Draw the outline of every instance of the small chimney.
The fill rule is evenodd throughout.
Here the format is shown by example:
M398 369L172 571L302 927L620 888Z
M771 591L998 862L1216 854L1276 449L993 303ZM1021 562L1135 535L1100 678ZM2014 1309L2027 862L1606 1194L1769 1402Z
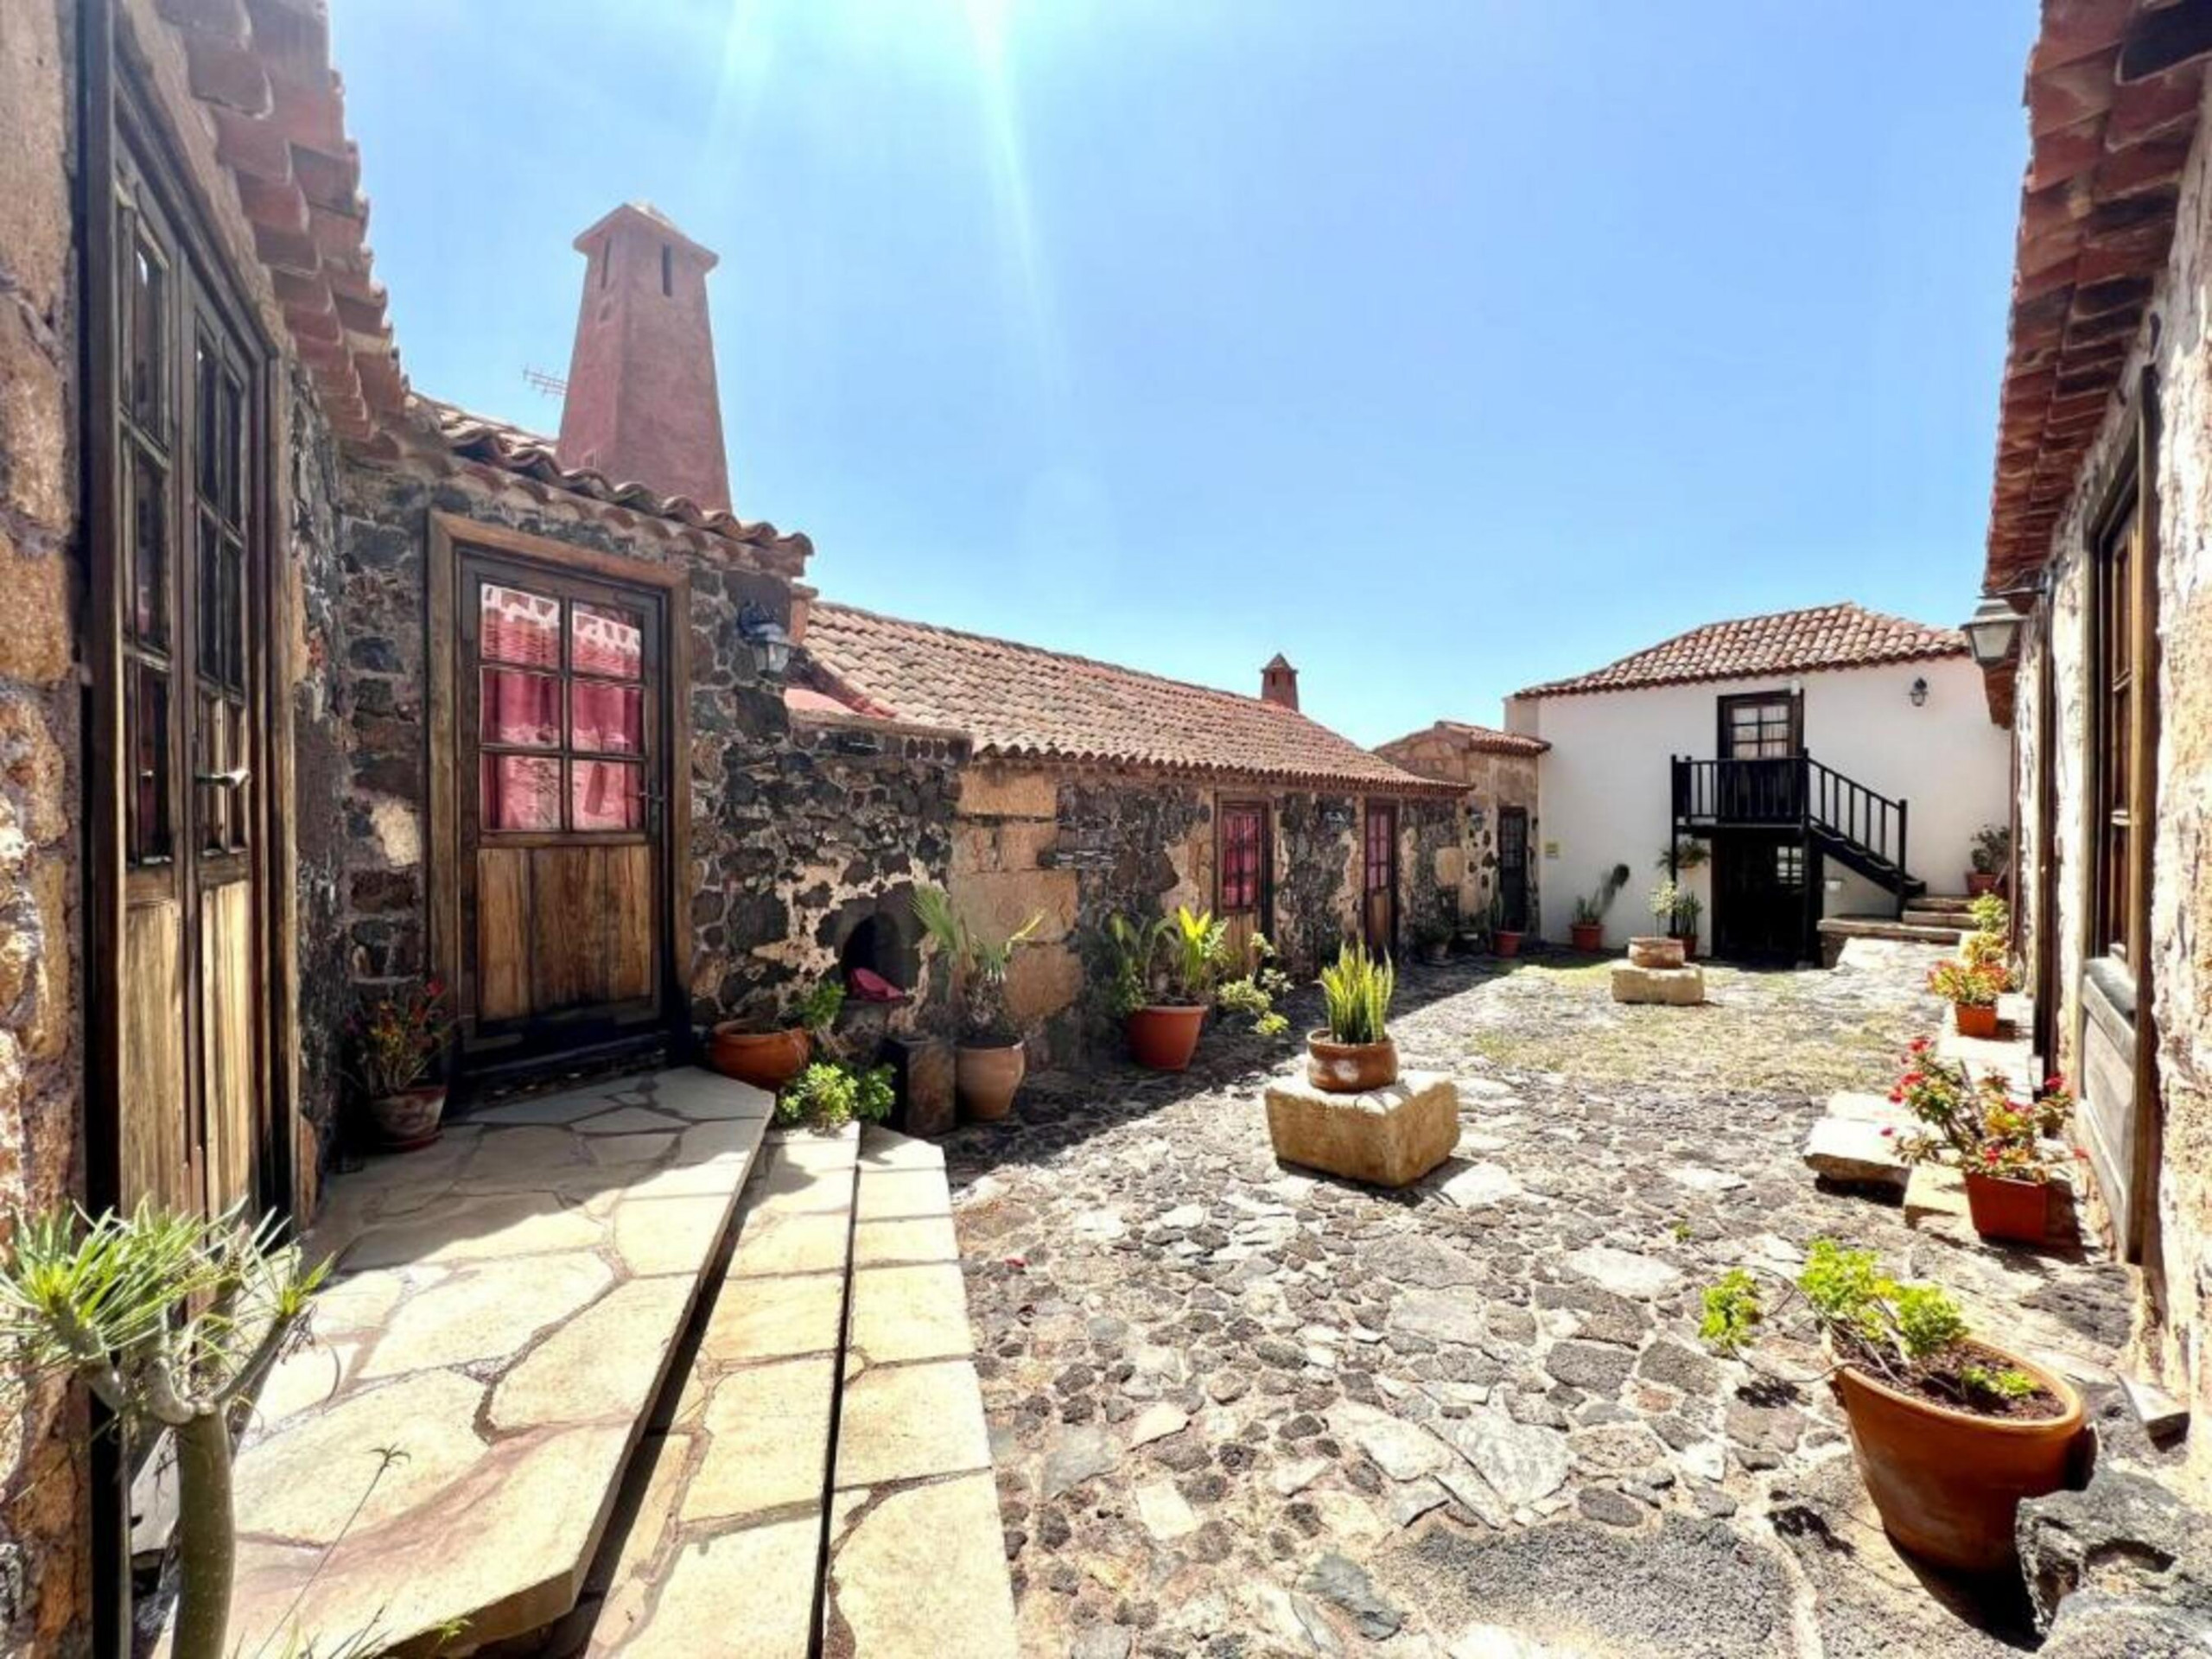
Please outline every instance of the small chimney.
M1297 671L1282 654L1278 653L1263 668L1260 696L1262 700L1294 710L1300 708Z
M618 482L637 482L664 494L686 496L704 508L728 511L730 501L705 283L719 257L686 237L648 203L628 203L616 208L579 236L573 245L587 256L588 264L556 454L563 467L594 469Z

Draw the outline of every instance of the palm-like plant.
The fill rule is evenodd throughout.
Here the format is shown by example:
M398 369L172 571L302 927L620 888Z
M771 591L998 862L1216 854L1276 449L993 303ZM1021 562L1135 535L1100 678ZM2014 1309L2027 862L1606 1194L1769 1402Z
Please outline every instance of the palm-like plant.
M1319 976L1331 1040L1343 1045L1372 1045L1387 1040L1386 1017L1395 990L1395 969L1388 957L1370 957L1363 944L1347 943L1342 946L1337 963L1323 968Z
M1004 939L995 939L974 928L942 887L921 887L912 894L912 909L925 931L950 959L955 971L962 1039L974 1045L1005 1045L1017 1037L1005 1003L1006 978L1014 952L1034 935L1046 920L1042 912L1036 912Z
M164 1212L143 1204L127 1219L110 1211L95 1220L70 1209L22 1219L0 1262L0 1338L28 1372L72 1376L87 1385L127 1430L163 1427L175 1434L179 1487L177 1535L180 1590L172 1650L176 1659L222 1659L235 1566L232 1421L294 1335L330 1264L308 1267L273 1214L249 1227L236 1209L212 1220Z

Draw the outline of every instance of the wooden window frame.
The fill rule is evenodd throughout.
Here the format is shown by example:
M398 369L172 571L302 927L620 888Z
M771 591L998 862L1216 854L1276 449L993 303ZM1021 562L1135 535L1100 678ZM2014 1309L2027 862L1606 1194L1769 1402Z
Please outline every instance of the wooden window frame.
M2139 632L2133 624L2141 597L2143 487L2137 456L2131 453L2091 541L2084 574L2088 628L2084 736L2086 750L2087 955L2129 962L2139 957L2145 918L2135 912L2133 876L2138 817L2134 710L2142 686Z
M1716 698L1716 759L1782 759L1802 754L1804 751L1802 693L1783 688L1771 690L1721 695ZM1766 706L1777 703L1785 704L1789 714L1786 732L1787 756L1736 756L1732 750L1732 714L1738 708Z
M1241 797L1218 798L1216 810L1214 902L1217 914L1230 913L1224 885L1226 868L1227 825L1230 814L1249 811L1255 814L1259 823L1257 887L1254 912L1258 918L1258 931L1272 938L1274 931L1273 817L1270 803L1263 798Z

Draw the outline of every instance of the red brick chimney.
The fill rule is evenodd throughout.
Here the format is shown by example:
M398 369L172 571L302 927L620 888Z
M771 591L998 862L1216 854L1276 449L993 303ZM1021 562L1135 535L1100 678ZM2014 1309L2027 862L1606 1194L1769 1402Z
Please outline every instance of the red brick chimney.
M1262 669L1261 699L1294 710L1300 708L1297 671L1281 653L1278 653Z
M728 510L730 502L705 282L719 257L687 238L648 203L627 203L616 208L575 239L588 263L556 450L562 467L594 468L619 482L636 481L664 494L686 496L704 507Z

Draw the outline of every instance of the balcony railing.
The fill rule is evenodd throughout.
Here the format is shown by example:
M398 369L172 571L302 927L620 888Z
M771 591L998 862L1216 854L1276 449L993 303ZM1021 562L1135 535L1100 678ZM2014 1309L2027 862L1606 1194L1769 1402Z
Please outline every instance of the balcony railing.
M1677 755L1672 758L1673 815L1678 828L1766 828L1795 830L1820 838L1825 848L1895 893L1902 904L1910 880L1907 865L1909 814L1907 802L1885 796L1805 754L1774 758L1705 760Z

